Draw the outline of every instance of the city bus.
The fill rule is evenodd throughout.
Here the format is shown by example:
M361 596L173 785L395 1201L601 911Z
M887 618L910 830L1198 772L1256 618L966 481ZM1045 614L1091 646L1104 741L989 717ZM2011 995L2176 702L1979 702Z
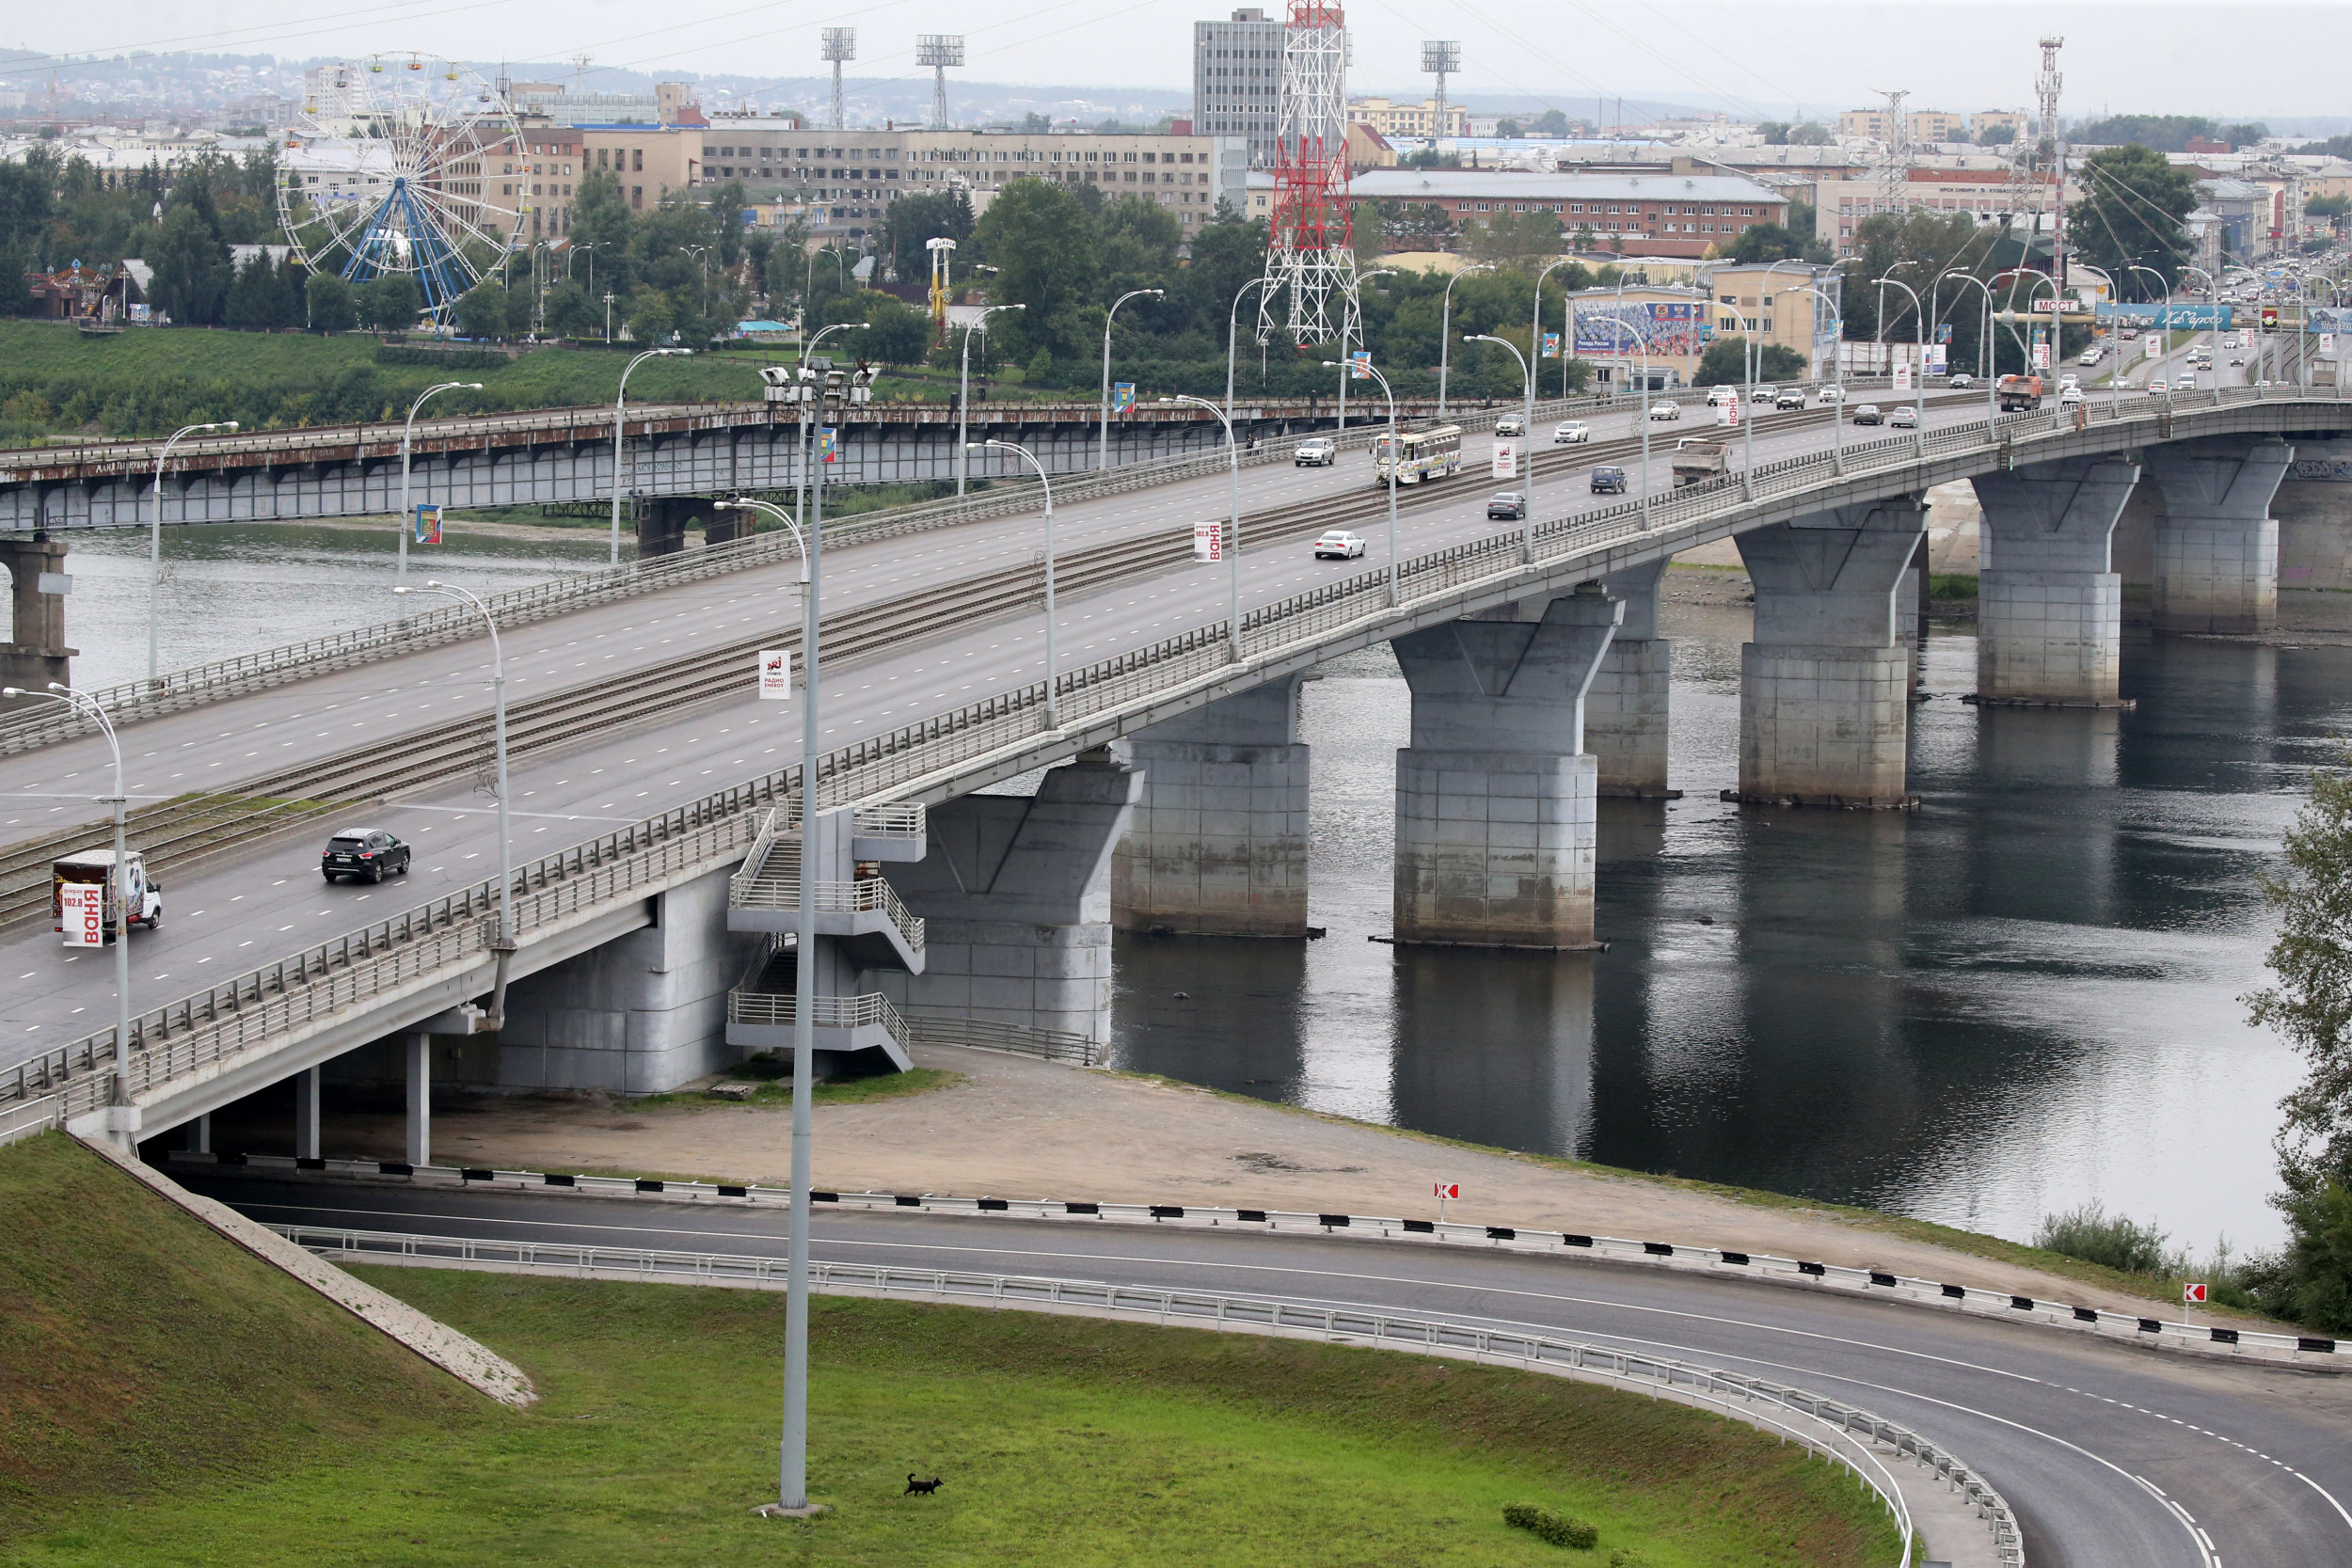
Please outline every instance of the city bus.
M1401 432L1395 440L1402 452L1397 464L1396 482L1399 485L1417 483L1426 479L1438 479L1456 474L1462 466L1461 427L1450 424L1421 431ZM1385 486L1390 482L1391 440L1384 433L1372 442L1375 484Z

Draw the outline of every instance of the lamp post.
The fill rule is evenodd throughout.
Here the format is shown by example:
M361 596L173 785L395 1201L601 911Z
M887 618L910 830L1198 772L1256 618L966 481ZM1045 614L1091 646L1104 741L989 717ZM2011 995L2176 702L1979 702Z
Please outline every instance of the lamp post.
M1927 317L1918 295L1911 286L1890 277L1874 280L1882 287L1890 285L1903 289L1912 300L1919 327L1920 364L1915 366L1915 453L1924 457L1924 353Z
M1242 297L1254 288L1263 287L1268 280L1262 276L1249 279L1237 291L1229 312L1229 346L1225 408L1229 420L1232 415L1234 404L1235 356L1237 343L1237 312Z
M494 737L495 785L498 812L500 885L498 905L499 937L501 954L510 949L516 936L512 910L513 879L509 800L508 748L502 652L496 619L485 603L476 594L462 587L429 578L421 591L469 604L482 615L489 634L493 653ZM503 1018L505 963L501 955L499 984L492 1009L494 1022ZM392 592L404 595L421 591L399 585Z
M1378 382L1387 398L1390 413L1387 441L1388 471L1388 517L1387 602L1391 608L1399 602L1398 544L1397 537L1397 472L1401 458L1399 429L1393 392L1384 375L1367 362L1364 371ZM1334 362L1325 361L1327 369Z
M739 510L767 514L775 518L790 531L800 550L803 572L800 585L805 593L811 582L810 560L806 538L798 521L782 507L752 498L736 497L713 501L715 510Z
M1346 427L1347 410L1347 374L1344 370L1340 379L1337 407L1337 432L1343 437ZM1357 276L1353 280L1351 289L1359 289L1366 282L1376 277L1394 276L1395 269L1378 269ZM1350 362L1345 316L1343 312L1341 338L1342 361L1343 366Z
M1647 348L1648 337L1646 330L1637 328L1623 317L1621 304L1608 319L1614 330L1632 334L1641 366L1642 399L1636 410L1642 443L1641 478L1641 498L1645 532L1651 527L1651 420L1649 408Z
M167 440L158 454L153 490L154 508L151 525L151 578L148 610L148 677L151 684L158 678L158 631L160 616L160 529L162 501L161 489L165 465L172 447L183 438L192 434L218 430L234 431L239 428L237 420L191 424L180 429Z
M1931 299L1946 277L1956 277L1979 287L1984 297L1984 318L1979 345L1979 372L1986 385L1988 431L1997 416L1995 388L1996 379L1991 372L1990 359L1993 333L1993 299L1989 284L1970 272L1951 268L1938 277L1931 285Z
M2166 309L2170 291L2169 281L2158 270L2139 264L2126 262L2125 271L2133 273L2143 273L2156 279L2158 285L2154 301L2159 308L2154 330L2164 347L2158 360L2158 368L2167 372L2166 401L2171 402L2171 391L2169 361L2169 331Z
M1836 389L1833 409L1834 473L1842 476L1844 472L1842 439L1844 404L1842 383L1843 356L1836 355L1833 369L1833 383ZM1782 293L1782 297L1800 293L1812 294L1820 304L1831 307L1836 336L1832 341L1842 343L1842 315L1838 310L1838 302L1817 286L1804 285Z
M1450 327L1451 289L1463 277L1473 273L1495 270L1494 263L1474 263L1458 269L1448 281L1442 293L1440 342L1441 354L1438 419L1442 423L1447 414L1450 367L1450 344L1452 338Z
M657 348L639 353L625 369L616 392L609 563L615 566L619 564L620 523L624 481L624 462L626 388L630 372L651 356L690 356L693 351L683 348ZM608 312L612 295L607 295Z
M604 318L603 341L608 347L612 341L612 309L617 296L609 291L601 297L605 309Z
M1740 321L1744 347L1743 361L1746 382L1741 393L1740 421L1743 427L1743 496L1753 499L1753 438L1754 435L1753 396L1756 356L1753 323L1736 306L1722 305L1717 307L1733 314Z
M799 438L802 449L809 448L809 425L812 399L810 388L819 383L810 383L806 373L807 362L814 350L825 337L838 331L845 331L859 324L850 323L834 324L818 329L812 337L806 332L804 317L803 337L798 361L803 372L796 386L799 397L801 426ZM796 509L803 520L807 519L810 473L809 452L804 450L796 483Z
M1533 450L1531 419L1529 437L1522 438L1529 454L1526 480L1527 515L1522 520L1522 563L1534 561L1533 528ZM1519 365L1529 391L1525 405L1532 411L1534 370L1529 359L1506 340L1490 334L1465 334L1462 341L1495 343L1510 351Z
M960 383L956 494L960 499L965 494L967 460L966 436L969 389L969 355L972 332L976 329L985 331L984 324L988 315L1001 309L1025 310L1025 304L1013 304L985 307L965 325L961 353L961 364Z
M1573 256L1563 256L1546 265L1539 273L1535 280L1531 316L1531 333L1529 356L1532 362L1540 362L1541 334L1540 328L1543 283L1550 272L1574 261ZM1530 450L1529 475L1531 485L1534 476L1534 407L1535 388L1534 372L1531 369L1528 379L1528 392L1525 410L1526 438ZM1566 326L1564 321L1563 353L1564 373L1569 348Z
M1117 310L1130 299L1142 296L1164 297L1165 290L1153 288L1130 291L1120 296L1106 312L1103 341L1101 402L1101 430L1098 448L1097 472L1107 471L1107 438L1110 411L1110 355L1111 332Z
M1230 415L1205 400L1182 394L1157 400L1163 405L1186 404L1205 408L1220 420L1225 431L1229 451L1229 492L1230 535L1226 548L1231 584L1230 641L1232 661L1239 663L1243 658L1238 562L1241 551L1238 498L1238 457L1234 428Z
M1049 731L1059 730L1056 619L1056 566L1052 497L1048 473L1034 452L1024 445L991 438L970 446L975 450L992 448L1013 451L1036 471L1044 494L1043 516L1045 542L1044 608L1046 668L1046 726Z
M36 692L12 687L0 689L0 697L30 697L58 703L93 719L108 742L112 760L115 789L111 798L114 854L113 879L118 884L119 928L116 933L116 1006L115 1077L111 1104L130 1104L130 988L128 937L130 917L127 877L127 800L119 743L108 714L93 695L53 681L45 691ZM118 1136L127 1150L136 1140L127 1132Z
M707 315L708 308L707 282L707 253L710 247L707 245L689 245L679 248L696 256L701 271L701 285L700 293L702 309Z
M401 445L401 500L398 528L396 531L397 548L396 585L405 585L406 547L411 509L410 471L413 427L418 412L425 402L437 393L451 389L482 389L484 384L448 382L428 387L415 399L407 415Z
M586 254L589 261L589 274L587 283L588 293L594 294L594 253L597 246L597 242L572 242L569 246L569 256L567 260L567 275L570 270L576 270L579 256Z

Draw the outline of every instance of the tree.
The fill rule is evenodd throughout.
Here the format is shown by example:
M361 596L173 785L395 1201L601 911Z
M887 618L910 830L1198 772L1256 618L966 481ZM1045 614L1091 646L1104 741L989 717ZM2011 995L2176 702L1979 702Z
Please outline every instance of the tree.
M638 291L628 302L627 325L632 339L642 345L652 345L667 336L675 327L678 313L670 296L660 290L648 288Z
M600 306L590 298L584 287L580 282L566 281L548 289L545 306L545 328L549 335L561 338L585 339L596 336L601 328Z
M1384 201L1379 204L1381 231L1385 239L1398 249L1416 250L1442 249L1455 233L1454 216L1438 203Z
M1718 338L1709 343L1692 377L1692 387L1745 386L1748 380L1746 364L1747 340L1740 336ZM1777 344L1765 344L1756 368L1756 381L1766 383L1804 378L1807 368L1805 357L1795 350Z
M2178 283L2181 263L2193 252L2183 223L2200 201L2195 179L2189 171L2173 167L2161 153L2142 145L2106 149L2090 156L2080 167L2083 198L2067 209L2068 236L2076 253L2123 284L2128 265L2141 265L2162 274L2169 288Z
M927 313L913 309L885 294L874 296L866 310L865 329L850 337L850 347L859 357L882 364L905 366L921 363L930 341L930 323Z
M256 251L243 266L236 268L224 305L223 319L226 325L242 330L270 330L295 324L299 309L290 282L281 269L271 262L265 250Z
M512 302L508 290L494 279L477 284L457 301L456 311L460 332L466 337L485 340L502 339L508 334Z
M1555 108L1548 110L1534 121L1530 130L1533 135L1565 139L1570 133L1569 121L1563 111Z
M1788 144L1791 130L1789 122L1772 121L1768 120L1758 122L1756 129L1764 144L1775 146Z
M347 331L357 324L357 315L352 290L342 277L332 273L319 272L310 275L304 285L309 324L312 329L322 332Z
M1745 264L1765 262L1803 257L1807 242L1779 224L1756 224L1742 230L1725 253L1731 260Z
M360 286L355 293L355 303L361 325L377 331L405 331L413 328L426 303L421 286L412 276L402 273L387 273Z
M1504 119L1498 121L1497 136L1506 139L1518 139L1522 134L1518 121L1514 119Z
M1091 296L1096 277L1095 227L1076 197L1063 186L1027 179L1013 182L995 197L975 230L987 259L1000 269L990 295L994 304L1023 303L1025 309L1005 329L1008 352L1046 350L1056 358L1081 358L1100 329L1079 314L1079 307Z
M896 277L903 283L928 280L931 262L926 242L940 237L955 240L960 247L967 247L976 225L968 195L960 189L944 192L909 193L889 207L880 238L881 250L891 259ZM968 247L955 259L960 262L969 262ZM955 268L958 277L970 270L966 264Z
M1462 248L1476 258L1520 270L1533 270L1533 265L1563 252L1562 230L1559 217L1547 210L1523 213L1497 213L1484 222L1475 220L1463 230Z
M1789 144L1800 146L1825 146L1831 144L1834 138L1828 129L1815 122L1808 121L1793 127L1789 133Z
M2010 146L2014 143L2018 131L2014 125L2006 123L1995 123L1985 126L1979 133L1977 138L1979 145L1994 147Z
M206 215L207 205L191 201L170 209L147 257L153 271L151 298L174 322L183 325L213 325L220 321L231 277L227 248Z

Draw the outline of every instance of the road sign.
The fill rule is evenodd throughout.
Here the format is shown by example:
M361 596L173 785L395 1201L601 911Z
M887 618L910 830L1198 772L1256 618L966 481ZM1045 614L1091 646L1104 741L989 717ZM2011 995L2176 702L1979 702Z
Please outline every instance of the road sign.
M790 655L788 650L763 650L758 655L759 699L764 700L788 700L790 691Z
M99 947L104 943L104 885L101 883L67 883L59 888L60 922L64 944L76 947Z
M1509 480L1517 477L1518 445L1516 441L1498 439L1493 444L1492 466L1492 478L1499 480Z
M415 510L415 541L421 545L438 545L442 543L442 509L438 503L419 503Z
M2183 1297L2185 1305L2202 1305L2208 1302L2208 1285L2204 1282L2185 1282L2183 1289Z
M1224 524L1216 521L1200 521L1195 524L1193 538L1193 552L1195 561L1213 562L1223 559Z
M1462 1196L1459 1182L1438 1182L1434 1184L1434 1195L1441 1200L1457 1199Z

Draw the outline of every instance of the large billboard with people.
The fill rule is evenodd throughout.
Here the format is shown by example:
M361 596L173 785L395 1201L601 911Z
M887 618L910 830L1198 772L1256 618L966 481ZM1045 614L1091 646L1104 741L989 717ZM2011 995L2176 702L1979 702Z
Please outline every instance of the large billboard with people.
M1706 305L1695 301L1579 301L1574 306L1576 356L1639 357L1645 347L1650 358L1697 357L1705 349Z

